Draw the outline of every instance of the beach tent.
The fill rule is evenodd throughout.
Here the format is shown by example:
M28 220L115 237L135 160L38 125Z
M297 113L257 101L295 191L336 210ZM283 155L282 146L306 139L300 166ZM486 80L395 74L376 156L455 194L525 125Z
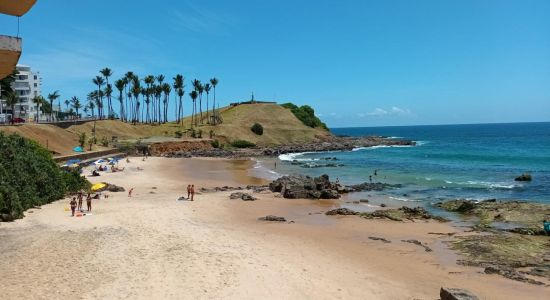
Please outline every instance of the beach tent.
M77 164L81 162L81 160L79 159L71 159L66 162L68 165L73 164Z
M77 146L73 148L73 151L76 152L84 152L84 149L82 147L78 146Z
M97 183L93 185L92 184L91 190L94 192L98 191L106 187L107 185L104 183Z

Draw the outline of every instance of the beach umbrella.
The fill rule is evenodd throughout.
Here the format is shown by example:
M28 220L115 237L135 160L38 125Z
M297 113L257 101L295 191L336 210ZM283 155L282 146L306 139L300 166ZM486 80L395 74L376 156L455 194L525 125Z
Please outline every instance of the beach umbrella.
M94 192L98 191L106 187L107 185L104 183L97 183L93 185L92 184L91 190Z
M100 164L106 162L105 160L101 159L98 160L93 163L96 164Z

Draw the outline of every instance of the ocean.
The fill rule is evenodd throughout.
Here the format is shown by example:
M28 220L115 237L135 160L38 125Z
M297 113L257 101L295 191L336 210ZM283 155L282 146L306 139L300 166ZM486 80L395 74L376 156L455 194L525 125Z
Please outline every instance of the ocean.
M348 197L352 200L369 199L373 203L390 201L394 206L406 203L413 205L425 205L451 199L470 199L479 200L496 198L506 200L526 200L546 203L550 203L550 122L537 123L483 124L453 125L337 128L330 129L334 134L352 136L378 135L399 139L409 139L417 142L417 146L382 147L360 148L344 152L300 153L281 155L275 168L274 162L269 160L260 162L273 176L293 174L316 176L327 173L333 181L337 179L343 184L353 184L368 181L371 175L373 181L402 185L401 187L379 192L354 193ZM513 179L525 172L530 173L533 177L532 182L518 182ZM293 160L305 163L302 165L292 164ZM328 167L327 164L338 165Z

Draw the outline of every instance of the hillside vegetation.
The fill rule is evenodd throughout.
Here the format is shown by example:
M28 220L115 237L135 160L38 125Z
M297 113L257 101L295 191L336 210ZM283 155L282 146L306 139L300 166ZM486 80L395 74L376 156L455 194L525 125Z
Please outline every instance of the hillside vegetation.
M67 192L75 192L86 188L90 185L85 178L81 177L78 171L69 171L61 170L53 160L51 154L37 143L15 134L7 136L0 132L0 221L10 221L23 216L23 212L32 207L42 205L63 198Z
M206 124L206 113L203 112L204 124L195 127L196 132L201 131L203 138L209 138L209 132L213 132L214 138L225 144L229 144L237 140L245 140L261 146L288 144L306 143L321 140L330 136L329 132L321 127L314 128L307 126L294 115L291 110L276 104L246 104L230 107L220 108L220 114L224 123L213 126ZM64 129L51 125L26 124L21 126L1 126L0 131L11 133L16 133L33 140L57 154L72 154L72 147L79 145L78 139L79 133L84 133L91 138L94 122L88 122L83 124L74 125ZM110 141L114 135L120 140L134 140L152 137L171 137L182 136L186 138L191 137L191 116L182 119L183 124L170 123L159 125L148 125L142 124L134 125L116 120L104 120L95 122L96 137L99 141L104 138ZM260 124L263 129L262 135L255 134L250 128L256 123ZM99 151L104 148L99 143L92 148Z

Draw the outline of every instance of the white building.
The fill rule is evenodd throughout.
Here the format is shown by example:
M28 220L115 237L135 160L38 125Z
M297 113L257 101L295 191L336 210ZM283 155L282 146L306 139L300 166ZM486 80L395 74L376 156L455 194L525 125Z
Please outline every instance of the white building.
M35 120L37 113L37 106L33 103L33 98L41 95L41 89L42 79L39 72L33 72L29 66L23 65L17 65L16 68L17 72L15 81L13 84L13 88L19 98L19 102L15 107L14 117L19 117L24 119L29 122Z

